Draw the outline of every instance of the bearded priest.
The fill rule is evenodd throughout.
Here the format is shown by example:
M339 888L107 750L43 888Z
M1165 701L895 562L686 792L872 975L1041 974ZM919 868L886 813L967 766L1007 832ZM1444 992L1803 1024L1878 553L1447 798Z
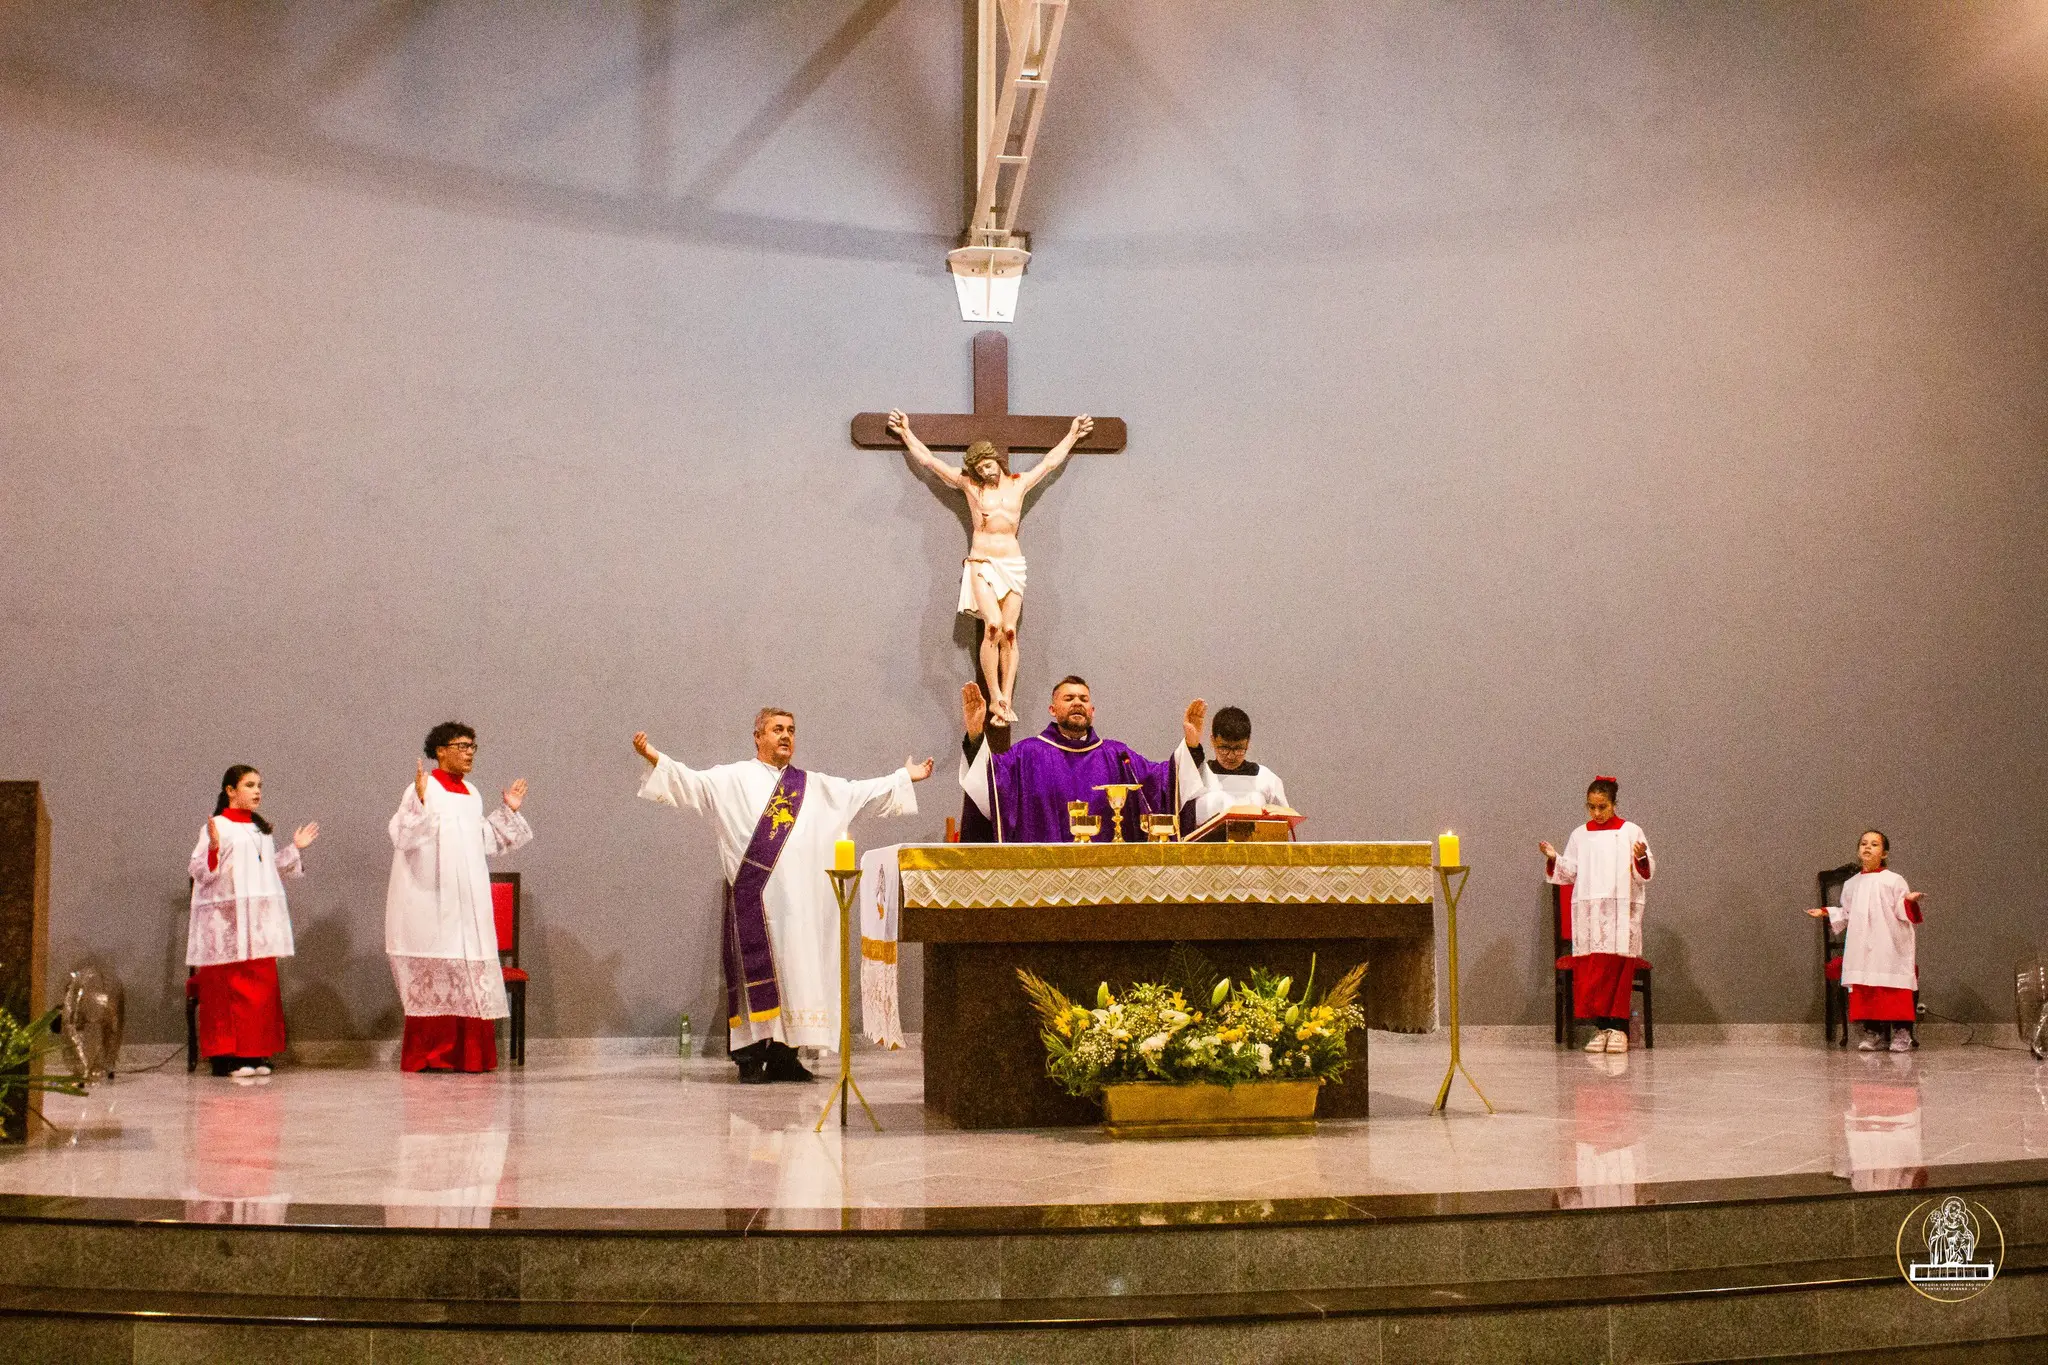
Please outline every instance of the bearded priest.
M730 1053L743 1084L811 1080L795 1049L806 1045L837 1051L840 1039L839 912L825 871L833 865L834 846L858 814L915 814L918 808L913 785L931 775L934 760L910 760L887 776L857 781L808 772L793 766L796 724L791 712L771 707L760 710L754 725L755 758L693 771L652 747L644 730L633 737L633 748L653 768L638 792L642 799L708 814L714 822L727 887L722 938Z
M978 686L967 683L962 692L965 735L959 778L969 804L962 839L986 842L1070 842L1069 802L1087 802L1100 825L1092 841L1113 841L1113 809L1100 787L1117 783L1136 786L1123 804L1124 841L1143 841L1139 815L1173 813L1203 787L1201 736L1207 704L1198 698L1184 713L1183 740L1168 761L1149 760L1119 741L1099 739L1093 728L1095 710L1088 682L1071 674L1054 687L1050 708L1052 724L997 755L984 740L988 706Z

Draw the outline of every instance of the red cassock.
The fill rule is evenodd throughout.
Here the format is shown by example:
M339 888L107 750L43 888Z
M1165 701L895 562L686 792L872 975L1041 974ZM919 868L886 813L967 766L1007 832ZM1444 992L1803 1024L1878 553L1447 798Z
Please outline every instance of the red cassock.
M195 968L198 997L198 1042L204 1056L269 1057L282 1052L287 1043L276 958L257 959Z
M495 1020L449 1015L419 1016L407 1015L405 1019L401 1055L401 1069L405 1071L447 1070L467 1072L487 1072L497 1068Z

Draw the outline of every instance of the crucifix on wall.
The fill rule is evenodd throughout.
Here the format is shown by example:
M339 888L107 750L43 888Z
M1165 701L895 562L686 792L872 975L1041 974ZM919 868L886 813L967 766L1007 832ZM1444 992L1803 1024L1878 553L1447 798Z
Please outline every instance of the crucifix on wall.
M1011 696L1017 669L1016 636L1026 582L1026 563L1017 537L1026 495L1076 451L1114 453L1124 449L1127 433L1122 419L1023 415L1009 413L1007 339L992 329L974 337L974 411L970 414L905 414L899 410L861 413L852 419L852 442L865 449L905 449L915 461L967 499L973 538L963 566L958 612L977 615L983 624L979 658L987 692L987 722L1005 728L1016 718ZM1021 475L1009 471L1009 455L1012 450L1045 451L1047 456ZM965 450L960 468L937 458L931 448Z

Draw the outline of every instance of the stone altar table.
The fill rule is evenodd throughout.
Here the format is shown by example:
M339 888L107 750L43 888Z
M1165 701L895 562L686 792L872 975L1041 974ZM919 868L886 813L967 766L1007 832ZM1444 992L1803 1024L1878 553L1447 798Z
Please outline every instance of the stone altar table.
M1163 975L1172 943L1186 941L1232 978L1261 966L1305 980L1314 955L1318 982L1329 983L1360 961L1370 962L1361 1001L1370 1027L1403 1032L1430 1032L1436 1016L1432 845L1427 842L1334 843L905 845L898 851L902 940L924 943L923 1038L926 1105L967 1129L1089 1125L1101 1118L1095 1102L1066 1096L1046 1078L1038 1025L1014 972L1025 967L1084 1001L1107 979L1114 988ZM1352 1035L1354 1063L1343 1082L1324 1088L1318 1113L1325 1118L1364 1117L1368 1112L1366 1034Z

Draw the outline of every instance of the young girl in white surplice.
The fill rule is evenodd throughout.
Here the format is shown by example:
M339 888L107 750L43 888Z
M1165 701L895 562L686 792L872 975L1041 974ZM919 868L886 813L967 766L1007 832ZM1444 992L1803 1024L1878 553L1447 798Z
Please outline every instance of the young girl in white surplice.
M237 764L224 773L213 816L207 823L190 858L191 892L187 963L196 969L199 1046L217 1076L251 1077L270 1074L269 1059L284 1048L286 1039L276 959L293 954L293 940L282 877L303 875L301 853L318 835L317 823L301 826L282 850L277 849L270 824L261 814L262 778L255 768Z
M1840 906L1809 909L1808 915L1829 918L1834 929L1846 929L1840 979L1849 989L1848 1020L1864 1025L1859 1050L1907 1052L1913 1047L1912 1025L1916 1012L1914 993L1917 988L1916 925L1921 922L1923 893L1911 891L1902 875L1888 869L1889 840L1881 831L1871 829L1859 836L1857 872L1842 887Z
M1642 920L1647 888L1656 867L1643 830L1617 813L1618 783L1613 777L1599 776L1587 787L1587 823L1573 830L1562 853L1547 842L1539 842L1548 881L1571 887L1572 965L1575 1015L1594 1020L1598 1029L1587 1052L1627 1052L1630 999L1636 970L1642 966Z

